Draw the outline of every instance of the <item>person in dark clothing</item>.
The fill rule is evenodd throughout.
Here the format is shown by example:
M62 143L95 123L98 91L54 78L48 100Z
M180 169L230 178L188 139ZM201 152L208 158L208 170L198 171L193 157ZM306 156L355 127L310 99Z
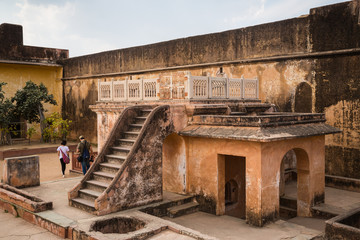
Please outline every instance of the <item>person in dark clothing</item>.
M77 147L77 152L81 157L82 155L82 160L81 162L83 174L85 175L87 171L90 167L90 157L92 154L92 148L90 142L86 141L84 136L79 136L80 142Z

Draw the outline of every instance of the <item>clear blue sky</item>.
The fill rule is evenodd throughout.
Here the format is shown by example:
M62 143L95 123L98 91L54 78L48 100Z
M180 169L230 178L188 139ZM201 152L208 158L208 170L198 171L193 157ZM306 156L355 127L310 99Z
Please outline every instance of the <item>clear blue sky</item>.
M310 8L342 2L338 0L151 0L48 0L0 0L0 23L13 23L23 25L24 45L69 49L70 57L123 48L142 45L203 34L218 32L291 18L309 13Z

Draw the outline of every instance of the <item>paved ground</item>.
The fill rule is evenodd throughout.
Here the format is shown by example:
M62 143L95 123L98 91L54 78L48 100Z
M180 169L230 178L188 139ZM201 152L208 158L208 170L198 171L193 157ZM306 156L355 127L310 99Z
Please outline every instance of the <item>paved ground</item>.
M61 165L56 151L52 153L35 154L39 156L40 166L40 182L52 181L62 179ZM57 144L44 143L42 144L34 142L30 145L27 143L12 145L1 146L0 151L3 151L17 149L26 149L44 147L42 148L52 147L56 147L60 145L59 143ZM71 167L71 163L66 165L66 169L65 173L66 177L74 177L79 176L74 173L70 173L69 170ZM4 160L0 160L0 179L2 179L3 171L3 164ZM71 144L75 144L74 142Z
M253 239L258 240L264 239L269 240L274 239L309 239L322 233L319 230L280 220L275 223L268 224L263 228L252 227L246 224L244 220L228 216L217 216L201 212L173 219L165 218L174 223L204 234L220 239L228 240L237 239ZM81 222L85 222L94 216L78 209L67 206L67 191L71 189L82 177L76 177L74 178L67 178L54 181L44 182L38 187L25 188L24 190L36 195L44 200L53 201L54 206L53 211L68 218ZM181 239L183 240L192 239L187 236L180 235L171 231L167 231L153 237L153 239ZM15 219L16 221L23 220L14 218L12 215L8 214L10 222ZM7 229L6 224L3 224L4 229ZM163 224L162 219L157 220ZM151 219L156 222L156 218ZM9 233L8 238L12 235Z
M52 240L63 239L57 236L42 228L27 222L21 218L17 218L12 215L1 210L0 213L0 239L3 240Z
M158 218L152 217L152 221L158 222L164 225L164 220L183 226L185 230L188 229L220 239L229 240L236 239L240 240L245 239L263 240L282 239L310 239L324 231L324 220L319 219L299 218L299 217L284 221L280 220L274 223L269 224L262 228L258 228L247 225L244 220L228 216L216 216L200 212L199 212L173 219L168 218L156 220ZM66 174L66 178L62 178L61 167L56 153L50 153L48 154L39 154L40 158L40 171L41 185L38 187L26 188L25 190L34 194L46 201L52 201L54 206L53 211L56 213L76 221L79 223L89 221L95 216L75 208L68 207L67 193L82 177L76 174L69 174L68 168ZM0 211L0 240L5 239L59 239L58 237L41 228L31 224L20 218L15 218L13 215ZM349 209L360 204L360 193L345 191L332 188L326 188L325 194L326 198L326 203L338 207L345 209ZM181 235L168 230L149 238L154 240L163 239L188 240L192 237ZM3 161L0 161L0 177L2 174L2 165ZM296 191L290 189L290 194L296 194Z

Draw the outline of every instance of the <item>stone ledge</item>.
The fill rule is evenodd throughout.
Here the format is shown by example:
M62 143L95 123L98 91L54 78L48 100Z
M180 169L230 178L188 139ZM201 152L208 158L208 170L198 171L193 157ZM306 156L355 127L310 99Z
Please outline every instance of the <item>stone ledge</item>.
M272 113L261 113L255 116L243 115L247 113L243 113L240 115L200 115L192 117L191 124L198 125L205 125L228 126L233 126L256 127L270 127L302 124L313 123L322 123L326 121L324 114L287 113L277 112Z

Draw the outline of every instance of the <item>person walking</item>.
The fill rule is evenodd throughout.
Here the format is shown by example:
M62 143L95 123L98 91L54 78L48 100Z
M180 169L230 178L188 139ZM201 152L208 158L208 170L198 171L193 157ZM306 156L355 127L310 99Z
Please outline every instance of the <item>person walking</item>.
M69 158L69 154L68 154L70 150L69 150L68 146L66 146L67 143L64 139L61 143L61 144L57 149L58 154L60 161L62 169L62 174L64 179L65 176L66 164L68 164L70 159Z
M77 152L81 157L82 161L81 162L83 174L85 175L87 171L90 167L90 157L92 154L92 148L90 142L86 141L84 136L79 136L80 142L77 147Z

